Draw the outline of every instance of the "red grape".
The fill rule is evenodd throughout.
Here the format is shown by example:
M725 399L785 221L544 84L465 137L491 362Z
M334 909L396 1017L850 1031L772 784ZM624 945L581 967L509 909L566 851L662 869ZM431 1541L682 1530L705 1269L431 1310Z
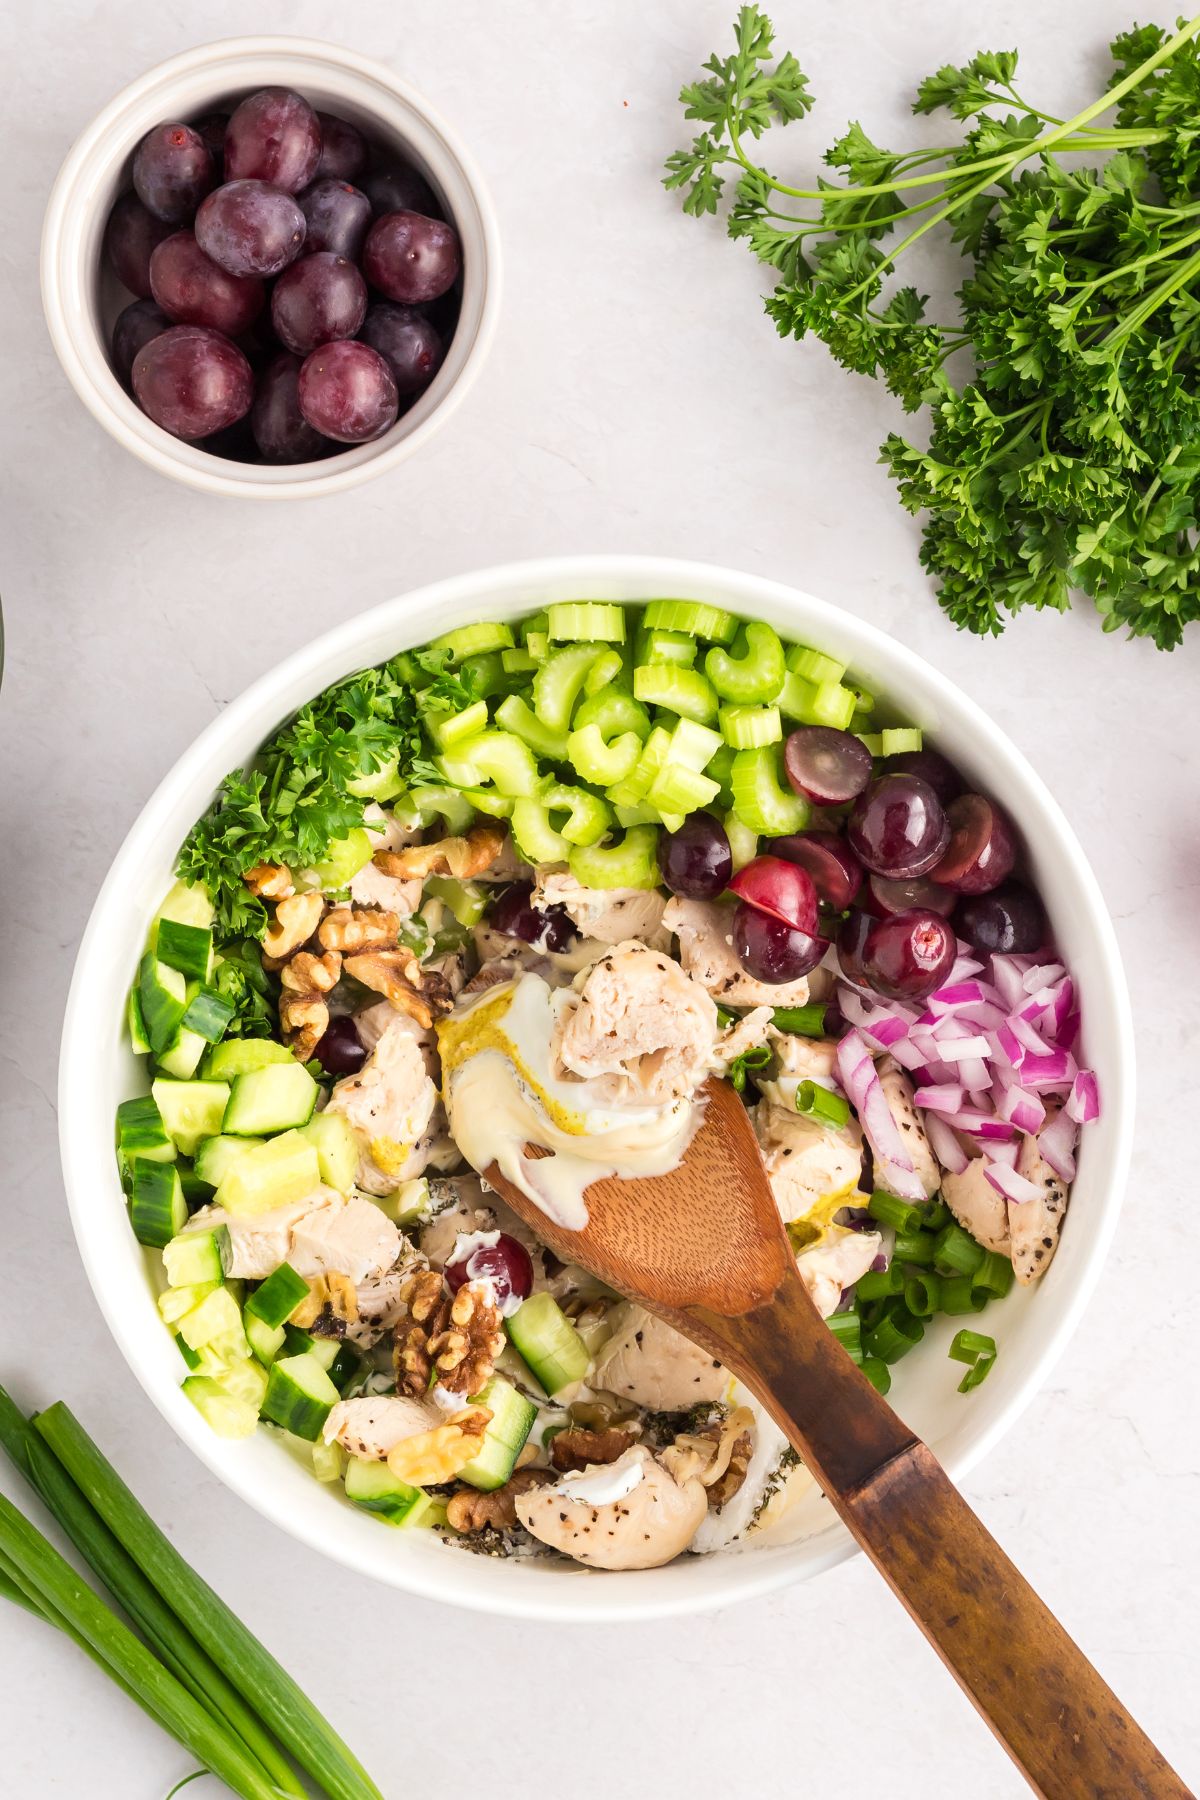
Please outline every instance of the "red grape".
M390 300L412 304L430 301L449 291L461 270L461 250L458 234L452 225L411 211L399 211L378 217L368 234L363 255L363 267L366 278Z
M352 1017L342 1014L332 1020L316 1046L315 1057L327 1072L336 1076L352 1075L362 1068L368 1056Z
M827 941L794 928L778 917L743 901L735 909L733 925L734 948L745 971L754 979L771 984L791 983L812 971L821 961L828 947Z
M960 907L956 924L963 937L975 948L986 953L1026 954L1042 950L1047 942L1047 926L1045 912L1039 897L1022 883L1014 880L1006 883L987 893L966 898Z
M847 980L859 986L867 986L867 980L863 960L863 953L867 935L873 923L872 917L865 911L856 908L850 911L840 925L836 942L837 958L842 971Z
M455 1293L468 1282L485 1280L493 1283L497 1305L502 1308L511 1297L523 1301L532 1291L534 1275L532 1261L525 1247L508 1233L500 1233L494 1245L466 1244L454 1250L444 1266L444 1275L451 1292Z
M321 135L321 150L316 172L316 178L330 177L343 182L353 182L366 165L367 147L361 132L347 120L318 110L317 119Z
M298 382L301 363L297 356L284 352L275 357L260 376L250 417L254 440L265 461L274 464L289 464L317 460L330 448L327 442L304 418L299 409Z
M558 904L536 908L531 904L532 885L528 883L514 883L503 890L492 904L487 919L489 927L499 933L517 937L537 948L552 953L567 950L576 935L575 927L564 907Z
M179 224L191 219L201 201L213 186L216 176L212 157L203 139L195 129L182 123L165 123L157 126L142 139L133 157L132 178L135 192L152 215L166 223Z
M114 368L121 382L128 386L133 363L139 350L154 338L171 327L171 321L152 299L135 300L121 312L114 326L112 346Z
M768 841L767 848L769 853L797 864L809 873L821 902L839 912L850 906L862 886L863 870L845 840L834 831L808 830Z
M819 910L816 888L808 872L798 864L776 856L764 855L754 859L737 872L728 883L730 889L746 904L775 917L796 930L813 937L818 929Z
M784 747L785 770L793 789L819 806L837 806L855 798L868 786L872 771L872 758L865 746L849 732L823 726L803 726L790 733Z
M208 257L234 276L274 276L293 262L306 243L306 218L294 197L259 180L243 179L229 182L211 192L201 204L195 220L194 231L197 242Z
M872 874L868 881L869 892L875 903L875 909L879 915L897 914L919 907L935 911L947 918L952 914L957 903L957 895L928 876L894 879Z
M225 172L228 179L256 178L293 194L307 186L315 175L321 152L321 136L317 117L306 101L290 90L274 87L261 90L240 103L230 118L225 137Z
M358 184L366 192L376 216L395 212L410 211L436 218L440 216L440 209L429 185L417 171L408 165L395 165L373 171L362 178Z
M1016 841L1008 820L995 803L978 794L968 793L953 801L946 814L951 835L948 847L932 871L935 880L961 893L980 894L995 888L1010 874L1016 859Z
M137 353L132 370L132 384L138 404L157 425L185 441L206 438L246 415L253 399L253 379L249 363L237 347L215 331L192 325L179 325L154 338Z
M400 396L410 396L420 392L430 382L440 366L444 352L443 341L435 326L419 309L381 302L369 308L359 336L388 361Z
M874 991L884 997L899 1000L920 1000L932 993L946 980L957 954L955 931L941 914L928 909L916 908L872 922L863 947L862 960L867 982Z
M340 442L354 443L370 441L386 431L398 416L398 398L393 378L385 361L369 346L352 340L328 343L313 351L302 365L299 380L299 397L302 414L317 431Z
M732 874L733 862L728 836L722 824L706 812L698 811L689 816L677 831L660 833L657 849L658 862L664 883L674 893L687 898L703 900L713 898L725 890Z
M105 247L110 262L122 284L139 299L149 299L151 295L149 267L152 253L174 231L171 226L156 218L143 205L133 192L120 195L113 207L106 226Z
M203 252L191 231L180 231L168 238L154 250L150 263L150 279L154 299L175 322L205 326L234 338L248 328L263 308L265 292L261 279L231 275Z
M939 861L950 839L950 828L934 790L919 777L892 773L875 780L857 800L847 826L847 835L852 849L868 870L891 878L905 878L926 873Z
M900 773L917 776L931 786L944 807L962 792L964 784L956 768L945 757L935 750L924 748L918 751L901 752L887 757L884 773Z
M223 179L224 163L224 139L230 116L223 112L214 112L193 123L193 128L203 140L211 155L213 162L215 180L219 182Z
M367 288L357 267L346 258L324 251L302 257L276 283L271 300L271 318L278 338L289 349L302 357L321 345L354 337L363 321L367 304Z
M360 255L372 218L370 202L360 190L343 180L324 178L316 181L297 198L307 223L307 245L310 252L329 251L356 261Z

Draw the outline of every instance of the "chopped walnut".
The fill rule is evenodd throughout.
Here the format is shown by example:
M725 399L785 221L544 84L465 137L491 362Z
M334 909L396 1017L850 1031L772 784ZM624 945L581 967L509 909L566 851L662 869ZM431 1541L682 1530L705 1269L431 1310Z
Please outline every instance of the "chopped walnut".
M464 879L481 874L495 862L504 848L507 833L496 824L482 823L472 828L466 836L450 836L435 843L412 845L398 851L381 850L374 853L373 862L381 873L400 879L424 878L438 874Z
M555 1469L561 1471L581 1470L589 1466L607 1464L617 1461L635 1441L635 1435L632 1431L613 1428L603 1430L569 1429L557 1433L551 1441L550 1456Z
M319 892L307 892L282 899L277 904L273 921L268 927L262 940L264 955L278 964L290 956L314 934L325 908L325 901Z
M357 1322L359 1313L355 1286L344 1273L331 1272L311 1278L308 1283L309 1293L297 1306L289 1317L289 1322L304 1329L312 1330L325 1322L322 1315L328 1315L327 1327L317 1335L344 1336L345 1325Z
M465 1535L488 1529L501 1530L511 1529L517 1522L515 1500L518 1495L543 1484L551 1478L547 1470L517 1469L504 1486L487 1493L468 1487L460 1487L447 1502L447 1524L456 1532Z
M424 1029L431 1027L435 1018L450 1011L454 1001L444 976L423 971L413 953L405 948L368 952L346 957L345 971L371 990L383 994L397 1010L407 1013Z
M491 1409L475 1406L453 1415L443 1424L400 1440L390 1451L387 1460L389 1469L396 1478L413 1486L424 1487L452 1480L478 1453L483 1434L492 1417Z
M400 924L399 914L379 908L362 908L355 906L339 906L332 910L321 923L318 932L319 941L325 949L352 954L363 950L395 946Z
M396 1326L394 1363L398 1392L420 1398L435 1378L449 1393L476 1394L489 1380L505 1341L499 1312L482 1284L468 1283L451 1299L438 1272L426 1269L412 1272L401 1285L401 1295L410 1316Z
M659 1458L677 1482L683 1483L694 1476L707 1488L710 1507L719 1507L735 1495L744 1482L752 1453L753 1415L747 1407L739 1407L725 1418L695 1432L680 1434Z
M307 996L316 993L327 994L336 985L341 973L341 958L337 951L331 950L319 957L311 952L301 951L294 955L281 971L281 985L286 990Z
M325 997L337 983L341 972L341 956L330 950L320 957L302 950L285 963L281 971L280 1022L284 1037L295 1056L301 1061L308 1061L329 1025L329 1010Z
M253 894L264 899L280 900L290 897L294 892L294 884L290 870L286 866L263 863L256 865L244 874L243 879Z
M408 1309L408 1317L397 1324L394 1334L394 1364L397 1388L400 1393L415 1398L423 1397L429 1387L433 1364L428 1345L430 1336L439 1333L448 1321L451 1302L442 1277L437 1271L427 1268L411 1271L401 1284L400 1297Z

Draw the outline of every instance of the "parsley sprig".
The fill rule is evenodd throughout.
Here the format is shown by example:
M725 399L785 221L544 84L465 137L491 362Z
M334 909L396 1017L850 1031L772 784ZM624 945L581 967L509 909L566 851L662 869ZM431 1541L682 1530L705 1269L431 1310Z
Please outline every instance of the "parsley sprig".
M954 144L897 152L878 145L854 122L824 155L834 174L809 189L784 183L748 154L747 143L809 112L813 99L794 55L774 59L771 21L754 5L741 8L730 55L709 57L703 78L680 92L686 116L702 126L691 146L668 158L665 186L682 190L685 212L715 214L732 180L726 227L779 277L765 307L783 336L817 336L845 368L882 378L908 411L926 411L928 444L891 434L881 450L906 508L926 515L921 555L955 624L993 635L1022 607L1067 609L1073 589L1092 597L1105 625L1172 650L1200 611L1200 112L1200 17L1170 35L1156 25L1132 29L1113 41L1114 84L1074 118L1062 119L1037 107L1017 90L1017 52L982 52L962 67L944 66L920 84L913 111L949 114L968 128ZM905 253L936 229L967 259L957 318L940 324L926 316L927 299L895 274Z

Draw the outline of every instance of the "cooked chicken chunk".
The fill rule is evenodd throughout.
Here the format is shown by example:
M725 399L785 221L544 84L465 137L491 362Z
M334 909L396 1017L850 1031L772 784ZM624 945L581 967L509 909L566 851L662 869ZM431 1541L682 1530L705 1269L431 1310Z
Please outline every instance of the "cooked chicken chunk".
M1017 1280L1024 1285L1032 1284L1044 1273L1053 1257L1068 1196L1067 1187L1041 1155L1035 1137L1024 1136L1018 1157L1017 1170L1041 1190L1040 1198L1023 1202L1009 1201L1007 1209L1012 1259ZM1048 1118L1055 1116L1048 1108Z
M753 1109L752 1117L775 1198L785 1223L804 1216L822 1199L855 1187L862 1173L863 1145L861 1128L852 1116L843 1130L831 1130L764 1099Z
M345 1275L357 1286L394 1265L402 1243L397 1226L374 1204L357 1196L346 1200L326 1189L327 1199L297 1222L292 1230L288 1261L305 1280L322 1274L339 1273Z
M419 1034L415 1037L401 1017L380 1038L363 1069L335 1084L327 1110L341 1113L358 1130L363 1146L356 1183L367 1191L381 1195L392 1192L402 1181L420 1174L428 1161L428 1136L438 1101L438 1093L427 1069Z
M628 1398L651 1411L679 1411L722 1398L727 1382L725 1371L709 1354L659 1318L631 1302L622 1302L609 1314L614 1333L602 1347L587 1379L592 1388Z
M718 1039L713 1051L710 1065L716 1072L724 1074L735 1059L767 1041L772 1015L770 1007L759 1007L747 1013L724 1031Z
M436 1405L424 1400L379 1395L340 1401L333 1406L325 1422L323 1436L326 1443L338 1442L353 1456L367 1460L384 1461L394 1445L407 1438L437 1427L444 1421Z
M563 1022L554 1051L564 1068L584 1078L607 1076L618 1078L617 1094L622 1098L661 1103L691 1095L704 1078L717 1035L717 1012L711 997L669 957L633 940L617 945L574 982L580 1000Z
M531 903L538 909L560 904L582 935L605 944L616 944L635 938L655 949L664 949L669 943L669 934L662 929L662 918L666 902L657 891L630 888L592 889L580 883L566 870L548 866L539 866Z
M517 1517L538 1540L588 1566L612 1570L650 1568L664 1565L688 1547L707 1513L707 1492L695 1477L680 1485L643 1445L634 1445L614 1464L591 1467L552 1484L530 1489L516 1497ZM588 1498L588 1485L598 1477L620 1486L637 1469L634 1484L619 1498L600 1504Z
M716 1001L727 1006L793 1006L805 1004L810 993L806 977L789 983L773 984L756 980L744 971L734 949L732 938L732 909L720 903L675 898L666 905L662 924L678 937L681 961L685 970L706 988Z
M215 1204L200 1208L188 1222L185 1231L212 1230L225 1233L222 1251L225 1273L231 1279L263 1280L290 1257L293 1228L328 1196L334 1196L334 1190L321 1188L311 1195L271 1211L248 1216L234 1216Z
M834 1227L827 1238L801 1253L797 1260L798 1271L821 1316L827 1318L835 1311L844 1289L848 1288L869 1270L882 1248L882 1239L879 1233L871 1231L852 1231Z
M413 1263L413 1258L403 1259L399 1264L371 1277L356 1287L358 1318L347 1325L345 1337L362 1349L369 1348L379 1341L399 1322L406 1309L401 1297L401 1290L405 1277Z
M983 1157L976 1151L963 1172L958 1174L945 1169L941 1177L941 1193L948 1207L960 1225L987 1249L1005 1255L1010 1254L1009 1215L1006 1199L985 1176Z
M927 1197L932 1197L937 1191L941 1181L941 1171L929 1145L924 1126L914 1100L914 1086L908 1075L889 1057L884 1057L876 1067L886 1101L917 1176Z

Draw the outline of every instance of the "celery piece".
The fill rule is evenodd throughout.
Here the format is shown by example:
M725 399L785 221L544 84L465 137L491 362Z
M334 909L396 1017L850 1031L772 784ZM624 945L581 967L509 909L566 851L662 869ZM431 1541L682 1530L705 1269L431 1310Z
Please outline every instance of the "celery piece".
M543 725L556 732L565 732L570 725L573 711L589 670L603 651L603 647L595 644L571 644L556 648L549 653L535 675L532 688L534 711Z
M784 683L786 670L783 646L777 634L768 624L751 621L740 629L731 651L719 646L710 649L705 658L705 673L721 698L739 704L766 703L776 700Z
M645 627L681 633L723 644L731 642L737 629L738 622L734 614L708 603L674 599L658 599L647 603L642 614Z
M653 781L647 797L650 804L657 807L665 822L670 815L686 815L707 805L720 794L720 784L699 772L669 761Z
M637 699L649 705L661 706L703 725L711 725L717 718L718 705L716 692L707 678L697 670L684 668L674 664L652 664L639 667L634 671L634 693Z
M579 601L550 604L547 610L547 630L551 639L573 643L588 642L624 643L626 633L624 608L616 603Z
M636 645L636 660L637 664L671 663L686 667L693 667L699 646L695 637L682 632L651 628L643 628L639 633Z
M855 696L853 691L834 681L818 683L812 703L810 723L844 730L849 727L855 708Z
M411 789L398 799L393 809L395 820L408 830L425 829L437 819L443 820L447 835L462 835L469 829L472 821L472 808L461 792L453 788L429 786Z
M722 738L719 732L688 718L680 718L672 730L667 762L673 766L681 766L697 772L706 770L713 757L722 746Z
M723 822L733 859L733 869L734 873L752 861L758 853L758 834L740 819L731 807L724 815Z
M885 757L904 753L919 752L923 746L923 738L921 730L916 728L885 728L881 734L881 747L880 754Z
M626 668L624 655L615 649L601 652L584 679L584 693L588 696L599 694L623 677Z
M655 726L644 743L636 765L630 776L610 788L608 797L614 805L637 806L644 800L654 779L665 760L671 744L671 735L663 726Z
M426 879L424 892L443 901L460 925L467 927L473 926L482 918L490 902L490 894L486 887L477 882L449 877L434 876Z
M434 757L435 765L447 781L460 788L481 786L491 782L501 793L517 797L531 795L536 791L540 777L535 757L527 745L510 733L490 727L455 746L452 752Z
M779 693L775 698L775 703L783 717L803 723L811 721L811 712L815 690L814 685L792 671L788 671Z
M542 797L519 797L514 803L511 819L512 838L521 856L532 863L558 863L567 861L570 849L566 839L553 825Z
M776 745L738 751L734 760L731 776L735 812L746 826L762 835L781 836L803 829L811 816L809 804L781 781L779 755Z
M638 825L626 831L621 841L603 845L579 846L572 848L568 859L571 872L582 885L601 889L624 887L649 890L658 886L659 876L656 855L658 832L653 825Z
M787 668L816 685L826 681L840 683L845 672L846 665L835 660L820 652L795 644L787 651Z
M488 710L486 702L481 698L458 713L440 712L427 712L425 719L427 729L439 748L445 750L486 728L488 721Z
M512 693L500 704L495 714L496 723L526 743L539 757L552 762L565 761L567 754L567 733L552 730L544 725L522 697Z
M460 661L468 656L514 647L514 640L511 628L503 622L480 622L451 631L431 641L429 651L446 651L452 660Z
M782 728L778 706L771 705L739 705L727 704L720 708L721 731L727 745L737 749L761 747L779 741L782 736Z
M626 732L606 742L598 725L594 723L571 730L567 742L569 760L581 779L606 788L623 781L631 774L638 760L642 742L633 731Z

